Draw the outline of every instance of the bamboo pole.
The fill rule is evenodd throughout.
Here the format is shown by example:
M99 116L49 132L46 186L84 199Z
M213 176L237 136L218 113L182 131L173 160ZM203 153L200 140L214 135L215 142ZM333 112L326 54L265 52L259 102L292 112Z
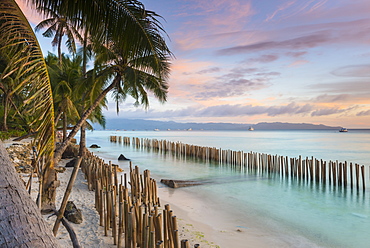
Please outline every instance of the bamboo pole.
M55 223L53 228L53 232L54 236L56 236L60 225L61 220L63 217L67 203L68 199L73 187L73 185L77 176L78 171L82 160L82 157L78 157L78 158L75 163L74 168L73 170L69 181L63 198L60 209L59 209Z

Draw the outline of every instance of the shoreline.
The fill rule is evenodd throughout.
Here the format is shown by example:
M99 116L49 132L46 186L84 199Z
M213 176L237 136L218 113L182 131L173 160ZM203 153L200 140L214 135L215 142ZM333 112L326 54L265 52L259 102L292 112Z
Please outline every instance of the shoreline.
M165 204L169 204L177 217L178 217L180 234L181 239L188 239L191 244L199 244L203 247L207 247L211 248L218 247L232 247L236 248L249 247L291 247L294 243L287 241L276 233L272 233L268 230L262 228L254 221L243 223L237 226L234 224L238 222L236 218L228 211L217 209L216 205L192 195L185 190L177 189L172 189L158 182L158 195L161 201L161 210ZM89 191L83 174L80 170L71 193L69 200L74 201L77 207L82 210L84 221L79 225L71 223L76 233L82 247L116 247L111 237L105 237L103 228L99 226L99 216L94 206L94 191ZM56 203L58 209L61 202L73 168L66 168L65 173L58 173L58 179L61 183L57 190L57 196ZM57 237L60 245L68 247L72 245L68 233L61 224ZM52 230L55 220L55 216L49 217L47 214L44 218ZM36 199L37 189L36 184L32 187L33 199ZM63 167L70 159L62 159L58 165ZM128 170L128 163L120 166L126 173ZM314 247L300 244L298 242L296 247ZM107 161L110 161L103 156L99 156ZM147 169L140 167L141 171Z

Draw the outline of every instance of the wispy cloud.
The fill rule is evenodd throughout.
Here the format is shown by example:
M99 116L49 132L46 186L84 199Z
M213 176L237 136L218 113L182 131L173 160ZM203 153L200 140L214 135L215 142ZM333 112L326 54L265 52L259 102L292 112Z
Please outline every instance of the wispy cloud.
M370 110L365 110L367 111L362 111L357 113L356 115L359 116L370 116Z
M333 75L343 77L370 77L370 64L366 64L362 65L351 65L343 67L338 68L333 71L332 72Z
M302 49L315 47L319 45L327 42L331 40L328 34L324 32L317 32L319 33L299 37L297 38L289 39L281 41L268 41L242 46L237 46L229 48L218 50L217 53L219 55L233 55L243 53L258 51L270 50L279 49Z
M262 63L269 63L275 61L279 59L279 56L275 54L265 54L258 57L249 59L248 58L247 62L250 62L255 63L253 62Z
M242 117L262 115L271 117L284 116L302 116L300 117L309 116L328 116L340 113L346 113L354 108L344 108L342 109L337 107L327 108L318 108L317 106L310 104L298 104L293 102L285 105L271 106L255 105L227 104L204 107L196 106L198 107L191 107L175 110L158 111L152 110L146 111L144 114L143 110L138 109L125 112L125 117L132 118L143 117L155 119L156 118L172 118L179 117L183 118L194 117ZM359 112L359 115L369 115L370 111Z

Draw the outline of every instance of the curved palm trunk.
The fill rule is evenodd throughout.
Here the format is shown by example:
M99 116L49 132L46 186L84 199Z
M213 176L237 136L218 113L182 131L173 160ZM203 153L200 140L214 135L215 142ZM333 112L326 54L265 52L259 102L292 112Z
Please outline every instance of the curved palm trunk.
M92 105L87 109L81 117L81 118L73 128L67 138L62 143L55 151L54 156L54 163L57 164L60 160L63 153L73 137L75 136L78 131L82 126L90 115L96 108L104 98L110 90L112 90L115 86L121 80L117 78L103 91L101 93L96 99Z
M85 111L81 118L74 127L71 131L68 136L56 149L54 153L54 165L57 165L61 158L63 153L68 145L72 139L81 128L84 124L87 119L104 98L107 94L110 91L120 82L120 78L117 78L103 91L101 93L95 100L93 104ZM43 186L42 191L42 203L41 208L43 213L50 213L55 209L56 189L59 185L59 181L57 181L57 174L54 168L50 168L48 165L46 170L44 174L44 180L42 183Z

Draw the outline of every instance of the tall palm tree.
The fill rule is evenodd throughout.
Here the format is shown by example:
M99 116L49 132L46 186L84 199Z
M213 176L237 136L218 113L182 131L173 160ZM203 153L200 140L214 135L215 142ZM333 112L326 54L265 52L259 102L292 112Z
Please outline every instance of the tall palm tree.
M164 84L168 75L168 61L171 55L163 36L164 30L158 20L159 16L153 12L145 10L144 6L136 0L28 0L29 4L40 10L47 8L71 20L71 24L78 27L82 24L82 29L90 30L94 37L104 44L114 43L115 47L120 48L123 57L131 59L133 68L144 72L137 76L142 82L145 78L149 81L142 87L133 87L130 94L143 95L146 89L153 90L158 93L152 86L159 86ZM107 85L100 95L95 99L93 104L83 114L66 140L54 153L54 116L53 103L49 78L46 66L37 40L28 22L14 0L0 0L0 54L8 54L12 48L21 44L26 48L22 50L24 56L16 56L20 50L13 51L15 57L22 58L9 68L10 75L3 75L3 79L22 69L21 75L25 79L20 81L15 89L20 90L27 87L28 99L25 103L28 107L28 114L34 117L30 123L38 133L36 140L41 155L47 157L48 164L43 171L44 176L42 197L43 209L55 207L56 174L53 165L60 159L63 152L71 139L89 116L104 98L107 93L125 80L134 78L134 71L124 78L118 74L111 83ZM162 86L157 89L164 90Z
M53 90L54 105L56 116L55 121L57 124L61 116L62 117L63 135L64 140L67 136L67 128L68 124L72 124L70 120L74 119L79 118L78 106L77 105L80 100L80 96L76 90L82 78L82 58L79 56L75 56L71 58L63 54L62 57L62 64L59 65L55 62L59 59L53 54L49 53L46 58L46 62L48 66L51 78L52 92Z
M41 11L49 17L38 24L35 28L36 32L42 29L46 28L46 31L43 32L43 36L49 38L53 37L52 43L51 43L53 47L57 47L59 61L59 65L63 64L62 63L62 40L64 36L67 36L66 43L69 52L73 54L77 52L75 39L81 42L82 38L78 30L72 22L65 16L52 9L46 7L42 7Z

